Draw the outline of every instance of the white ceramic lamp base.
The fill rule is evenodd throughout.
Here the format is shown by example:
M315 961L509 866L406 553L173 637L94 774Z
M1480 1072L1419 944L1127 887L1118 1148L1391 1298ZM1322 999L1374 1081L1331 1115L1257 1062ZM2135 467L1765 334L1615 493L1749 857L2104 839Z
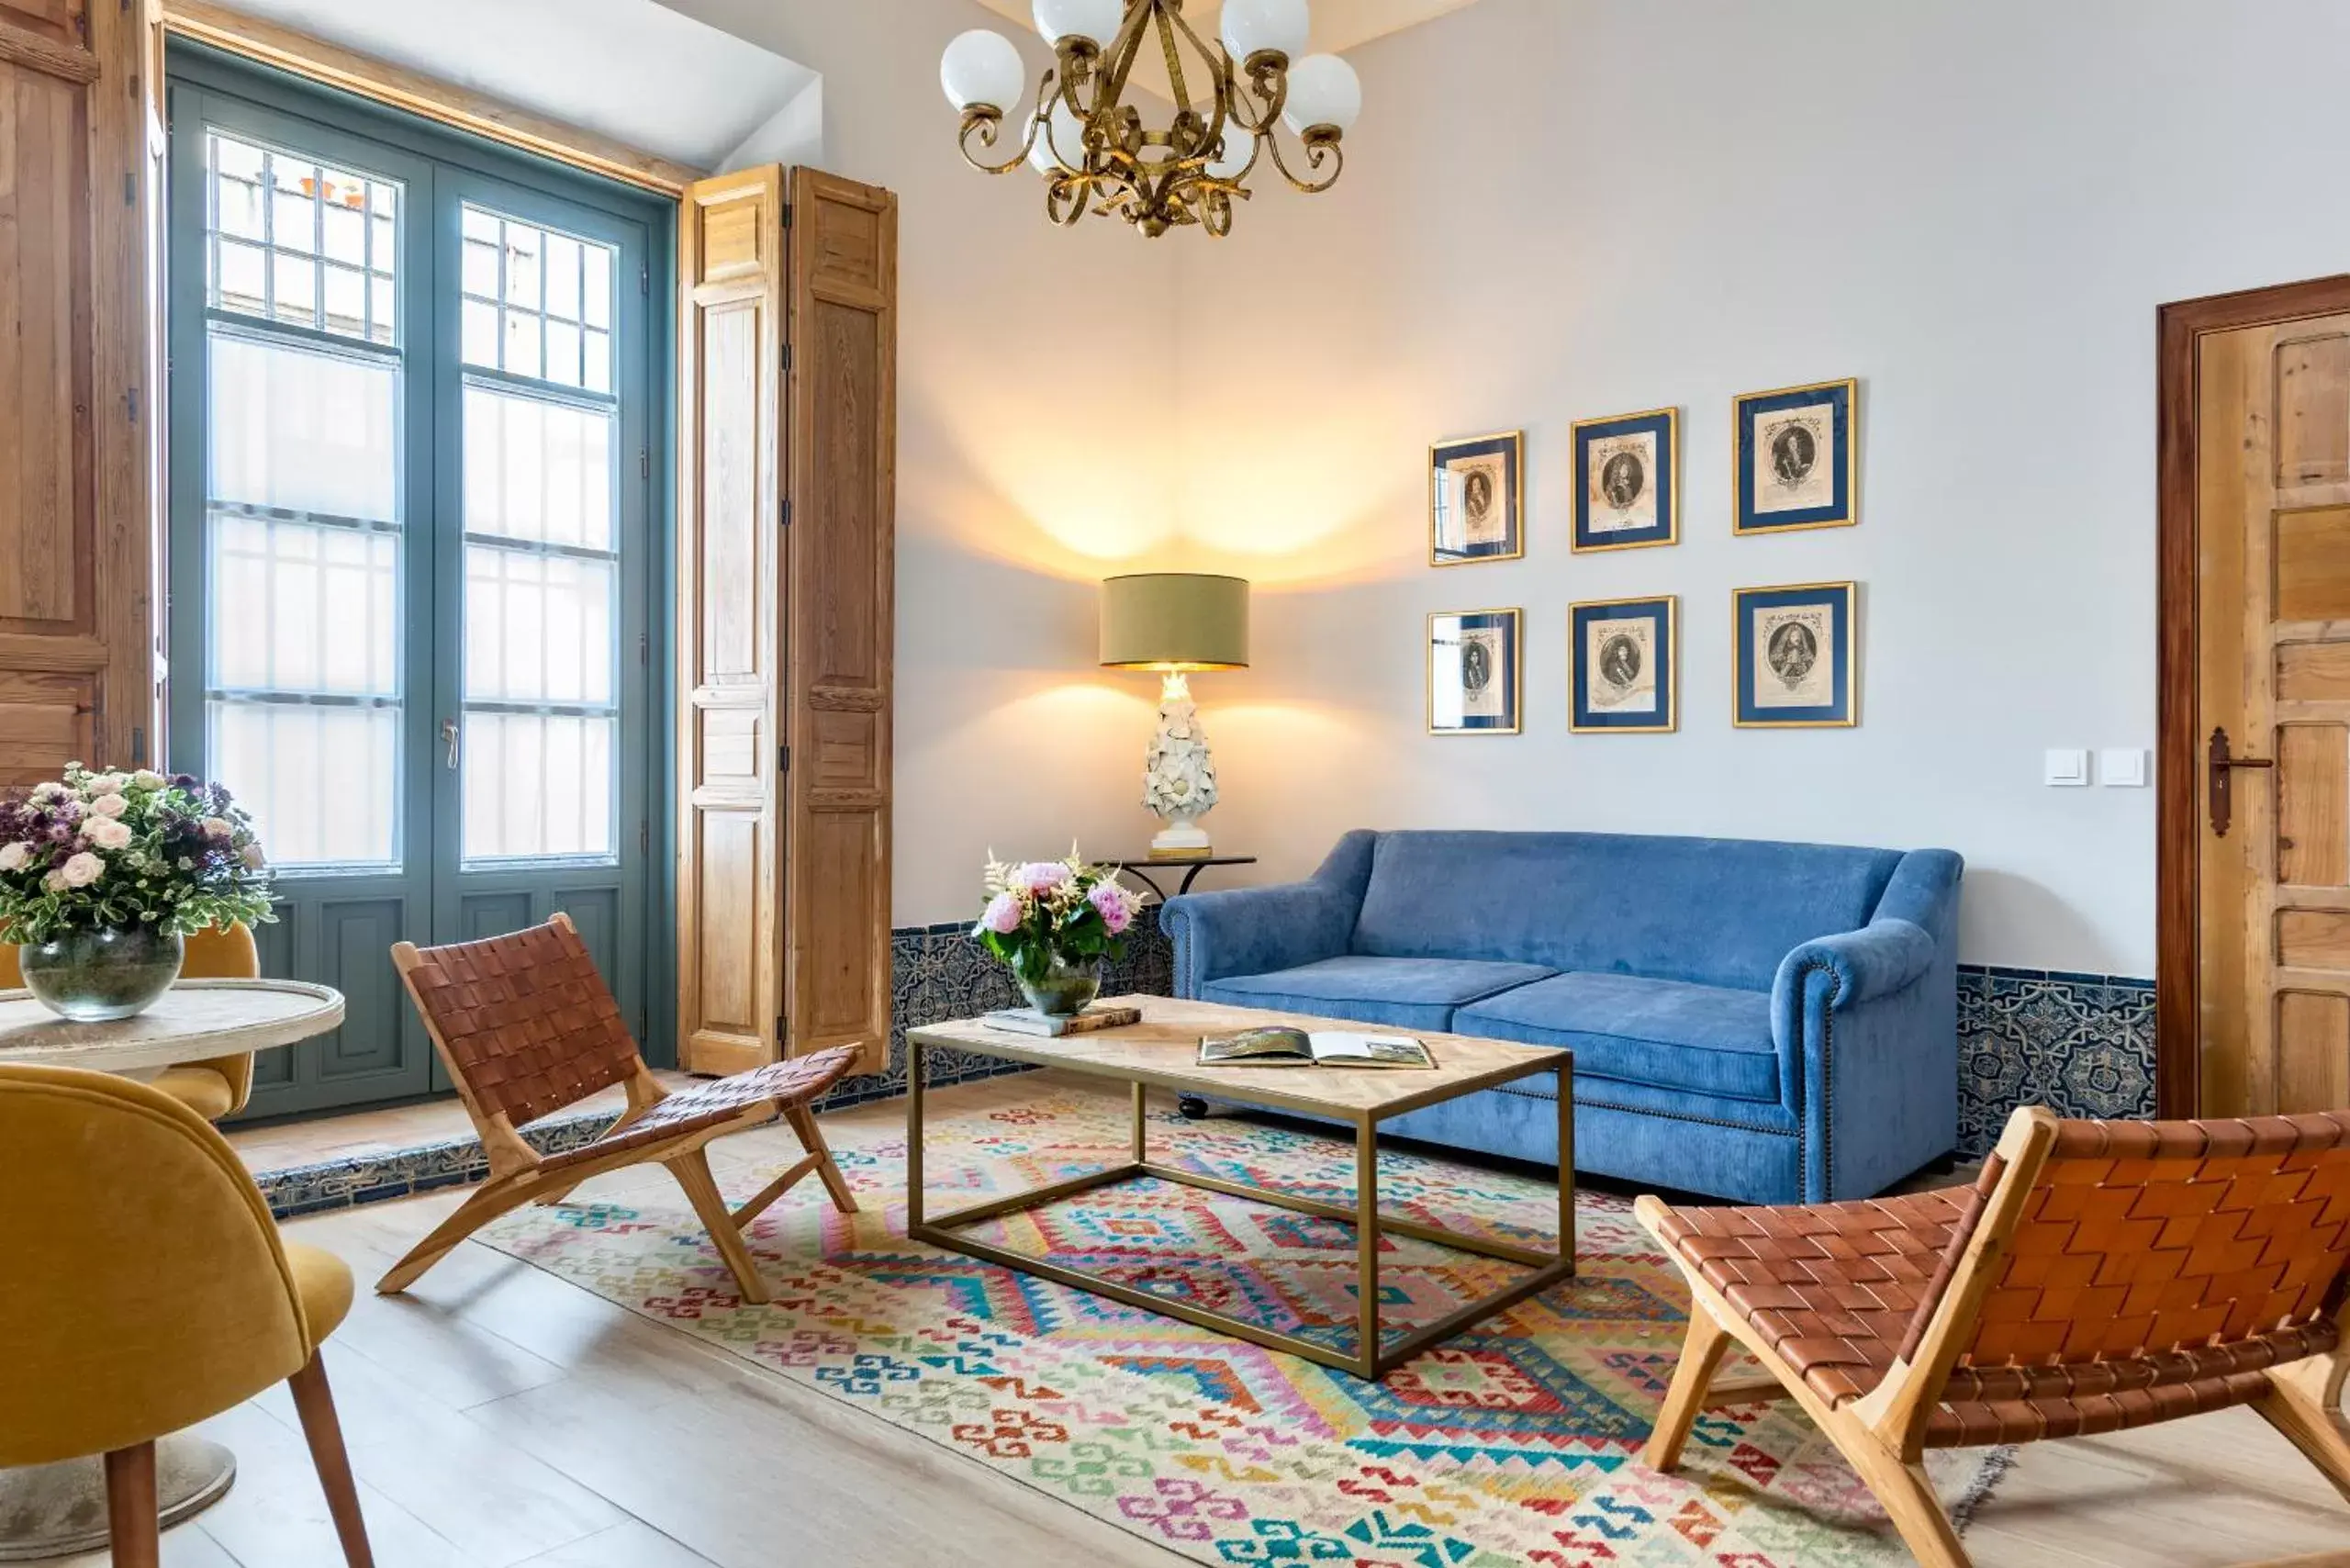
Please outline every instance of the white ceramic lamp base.
M1215 774L1204 730L1198 718L1183 671L1165 671L1158 727L1147 752L1144 804L1163 819L1166 827L1153 839L1149 853L1159 857L1204 857L1212 852L1211 840L1196 821L1216 804L1218 794Z
M1169 820L1167 826L1152 839L1148 852L1155 857L1180 858L1206 857L1212 853L1212 844L1208 834L1187 817L1177 817Z

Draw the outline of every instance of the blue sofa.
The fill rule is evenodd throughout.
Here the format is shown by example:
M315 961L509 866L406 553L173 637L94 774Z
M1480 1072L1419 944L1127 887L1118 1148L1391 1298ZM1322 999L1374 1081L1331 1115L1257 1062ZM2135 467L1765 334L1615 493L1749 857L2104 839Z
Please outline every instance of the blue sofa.
M1163 907L1179 996L1393 1026L1569 1047L1575 1052L1575 1163L1578 1169L1655 1186L1763 1204L1869 1197L1948 1154L1956 1145L1955 934L1962 861L1956 854L1745 841L1559 833L1353 832L1306 882L1177 897ZM1548 1075L1416 1112L1383 1125L1397 1135L1549 1163L1556 1162L1555 1081Z

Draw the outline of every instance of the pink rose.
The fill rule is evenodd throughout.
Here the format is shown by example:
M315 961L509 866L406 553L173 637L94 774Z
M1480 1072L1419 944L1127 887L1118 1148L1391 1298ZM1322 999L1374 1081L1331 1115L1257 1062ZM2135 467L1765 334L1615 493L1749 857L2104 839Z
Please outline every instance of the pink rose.
M87 837L93 845L101 849L114 851L125 848L131 843L134 834L129 825L111 817L99 817L89 823L85 830Z
M53 869L44 875L42 880L44 889L52 893L63 890L67 885L63 872Z
M234 832L233 825L225 818L215 816L203 818L201 825L206 835L211 839L224 841L229 839Z
M1023 902L1015 892L1007 890L998 894L990 902L979 923L979 932L991 932L998 935L1009 935L1020 926L1024 913Z
M32 857L32 845L21 842L15 842L0 847L0 872L12 872L22 869Z
M108 793L93 800L89 804L88 810L91 813L106 818L118 818L127 808L129 803L126 798L118 793Z
M1072 879L1074 874L1067 865L1059 862L1027 863L1015 870L1011 879L1011 886L1033 893L1046 893L1063 887Z
M96 855L84 850L69 857L58 873L62 879L65 886L71 888L83 888L94 883L104 873L105 862Z
M1132 897L1122 885L1113 881L1103 881L1095 885L1088 893L1089 901L1100 914L1112 935L1122 935L1131 924L1135 911Z
M260 871L266 863L264 853L258 840L246 844L241 853L241 861L249 870Z

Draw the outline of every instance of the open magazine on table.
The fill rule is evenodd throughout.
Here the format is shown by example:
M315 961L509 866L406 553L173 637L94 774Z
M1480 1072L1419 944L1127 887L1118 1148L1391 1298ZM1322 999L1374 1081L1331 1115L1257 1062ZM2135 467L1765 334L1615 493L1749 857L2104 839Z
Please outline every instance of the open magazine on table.
M1304 1030L1289 1026L1267 1026L1202 1038L1197 1060L1201 1066L1310 1066L1433 1069L1437 1064L1424 1043L1410 1036L1343 1030Z

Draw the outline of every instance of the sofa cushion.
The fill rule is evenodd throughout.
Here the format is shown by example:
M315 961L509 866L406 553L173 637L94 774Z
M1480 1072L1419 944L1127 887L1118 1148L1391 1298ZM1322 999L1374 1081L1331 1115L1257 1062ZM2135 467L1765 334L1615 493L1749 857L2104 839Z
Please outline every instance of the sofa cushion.
M1614 972L1767 992L1782 958L1806 941L1866 925L1903 856L1896 851L1782 843L1590 834L1418 831L1379 834L1349 950L1357 954L1395 958L1500 959L1547 966L1556 972Z
M1270 973L1222 978L1201 988L1203 1000L1435 1032L1450 1030L1455 1008L1552 976L1554 971L1536 965L1469 959L1382 958L1354 956L1336 958Z
M1609 1080L1744 1101L1777 1102L1781 1096L1780 1071L1770 1016L1770 993L1602 973L1570 973L1515 989L1460 1009L1452 1022L1454 1032L1570 1048L1575 1053L1576 1077Z

